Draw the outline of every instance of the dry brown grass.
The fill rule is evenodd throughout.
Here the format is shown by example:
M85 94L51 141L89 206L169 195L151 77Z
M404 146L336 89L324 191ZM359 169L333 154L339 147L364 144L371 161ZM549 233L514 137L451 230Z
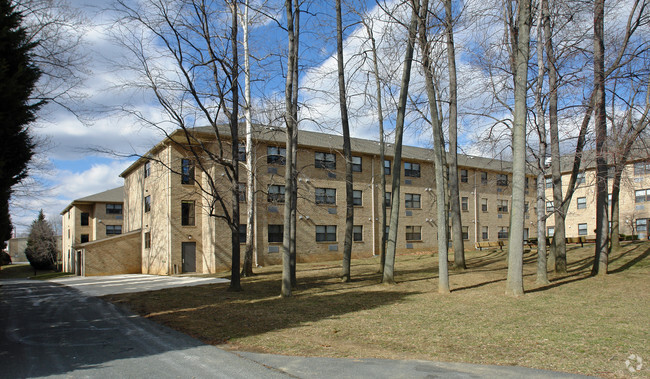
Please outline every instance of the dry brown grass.
M467 252L468 271L450 273L452 293L444 296L437 293L437 258L427 254L398 256L396 267L397 286L380 285L377 259L354 260L352 269L353 282L342 284L338 278L339 262L298 265L298 286L292 298L285 299L278 297L280 286L280 266L260 268L255 276L241 281L245 291L238 293L226 292L227 284L168 289L154 292L109 296L108 300L126 305L139 314L210 343L233 349L292 355L334 357L416 359L522 366L609 377L629 376L624 363L629 354L638 354L650 362L650 243L629 243L611 257L610 274L605 277L589 277L594 245L582 248L571 246L568 252L569 274L560 276L550 275L552 283L543 287L535 284L535 251L525 256L525 297L513 298L504 296L506 271L505 254L499 251ZM634 376L650 376L647 364L645 368Z

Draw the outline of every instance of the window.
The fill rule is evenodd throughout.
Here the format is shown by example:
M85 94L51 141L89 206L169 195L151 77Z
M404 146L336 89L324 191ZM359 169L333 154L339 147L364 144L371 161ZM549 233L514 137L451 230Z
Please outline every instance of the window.
M418 209L421 208L421 195L419 194L410 194L406 193L405 196L405 208L410 209L414 209L414 208Z
M488 181L488 173L486 172L481 172L481 182L483 185L487 185Z
M551 227L547 227L547 236L550 237L554 236L554 226L549 226Z
M548 189L552 188L553 186L553 182L552 178L548 177L550 178L545 178L545 188Z
M526 215L529 211L529 202L525 202L524 205L524 212Z
M145 213L150 211L151 209L151 196L149 195L150 196L146 196L144 200L144 209Z
M461 197L461 210L464 211L468 211L468 197Z
M120 225L106 225L106 235L117 235L122 234L122 226Z
M462 226L462 236L463 240L469 240L469 227L467 226Z
M82 212L80 216L80 225L83 226L88 226L89 224L89 213L85 212Z
M387 175L391 175L391 161L389 160L384 160L384 174Z
M278 225L269 224L267 228L268 233L267 240L269 243L282 242L283 242L283 231L284 229L282 224Z
M611 206L612 204L612 195L610 192L608 195L608 206Z
M639 233L643 233L647 232L648 229L647 228L648 219L637 219L636 222L636 232Z
M122 214L122 204L106 204L106 214Z
M391 207L391 192L385 192L385 203L387 207Z
M481 208L482 212L487 212L488 210L488 199L486 198L482 198L481 201Z
M580 223L582 224L578 224L578 235L583 236L583 235L587 235L588 230L587 225L586 223Z
M332 242L336 241L336 237L337 225L316 225L316 242Z
M362 206L362 191L360 190L353 190L353 205L358 206Z
M238 183L238 196L239 202L246 202L247 194L247 187L246 183Z
M146 178L150 176L151 174L151 163L150 161L146 161L144 165L144 178Z
M239 224L239 238L240 244L244 244L248 241L246 241L247 231L247 224Z
M144 235L144 245L145 249L147 249L151 248L151 233L149 232L145 232Z
M650 161L646 161L648 162L636 162L634 165L634 175L644 175L650 173Z
M80 238L80 242L83 243L89 242L89 234L81 234Z
M553 201L547 201L546 204L546 211L547 213L551 213L554 212L554 205Z
M529 178L527 177L525 177L525 188L528 189L529 187Z
M244 142L243 142L239 144L238 151L238 161L242 161L245 162L246 160L246 146Z
M189 159L182 159L181 164L181 184L193 184L194 182L194 166L191 160Z
M315 188L315 200L316 204L336 204L336 189L332 188Z
M409 241L420 241L421 239L421 226L406 226L406 240Z
M315 168L333 169L337 168L336 167L336 158L334 153L330 153L316 152L315 155Z
M577 200L577 209L586 209L586 197L578 197Z
M362 157L356 156L352 156L352 171L355 172L362 172Z
M508 175L506 174L497 174L497 186L508 186Z
M508 237L508 227L500 227L498 233L498 239L507 239Z
M195 226L195 202L190 200L183 200L181 206L181 225L186 226Z
M420 176L420 165L419 163L415 163L405 162L404 164L404 168L405 170L404 175L407 177L415 177L419 178Z
M508 213L508 200L497 200L497 209L498 213Z
M489 231L488 226L482 226L482 239L485 241L489 239Z
M270 185L269 184L268 189L267 201L270 202L284 203L285 199L285 186L283 185Z
M267 164L275 164L284 165L286 160L286 149L281 147L273 146L267 146Z
M467 183L468 181L468 170L462 169L460 171L460 181L463 183Z
M583 172L581 172L577 174L576 186L577 185L584 184L585 182L585 173Z
M638 203L649 201L650 201L650 189L645 189L647 190L639 190L635 191L635 202Z
M388 224L385 228L384 239L387 244L389 237L389 227Z
M355 225L354 227L353 225L353 241L358 242L363 241L363 226L359 225Z

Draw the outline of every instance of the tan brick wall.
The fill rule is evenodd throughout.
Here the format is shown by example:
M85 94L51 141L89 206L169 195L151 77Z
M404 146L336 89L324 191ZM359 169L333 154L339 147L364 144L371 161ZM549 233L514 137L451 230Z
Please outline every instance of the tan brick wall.
M633 163L626 165L623 172L619 203L619 229L621 234L636 234L635 224L637 219L650 218L650 203L635 203L635 190L650 189L650 175L635 175ZM596 216L596 201L595 170L591 169L585 172L585 183L577 186L570 203L566 218L566 237L579 237L578 224L587 224L587 236L595 236ZM563 196L565 196L571 173L565 173L562 177ZM556 218L552 215L547 221L547 227L554 227ZM547 201L552 201L552 188L546 188L546 195ZM584 198L586 206L582 209L578 209L578 198ZM612 182L610 178L608 193L611 194Z
M138 230L129 233L96 241L87 243L80 245L83 250L83 275L88 276L141 273L141 232Z
M199 188L209 188L206 176L197 168L195 172L197 182L203 185L182 185L178 174L169 172L165 165L153 161L160 160L168 163L174 171L180 171L181 160L186 153L182 149L169 147L160 149L152 161L152 176L142 181L142 166L137 167L125 177L126 204L141 209L141 193L152 196L152 211L139 216L133 208L126 210L127 225L138 225L141 216L144 231L152 232L152 245L150 249L143 249L143 272L155 274L171 274L182 271L182 242L196 242L196 271L206 273L229 269L231 258L231 232L224 219L210 216L210 212L219 215L224 214L219 205L211 209L208 197ZM341 152L301 146L298 152L298 199L297 241L299 262L340 259L343 251L345 220L345 165ZM397 245L398 253L407 252L434 251L437 243L435 212L436 206L433 164L429 161L404 159L401 168L401 181L400 218ZM489 240L496 240L498 227L509 227L509 212L498 217L496 200L507 200L511 210L511 186L496 187L496 172L489 171L487 184L481 184L480 169L468 168L468 182L460 184L461 197L467 197L468 209L462 212L462 223L467 226L468 238L465 243L467 249L472 249L482 226L489 226ZM256 239L258 263L264 265L279 263L281 259L281 243L268 243L268 224L283 224L284 203L267 202L268 186L272 184L284 185L284 165L267 163L267 145L259 142L256 146L256 191L257 222ZM354 172L354 190L362 190L362 205L355 207L354 224L363 226L363 240L353 243L353 257L368 257L378 252L381 238L380 221L381 202L379 186L383 164L376 155L353 153L362 158L362 172ZM209 173L217 179L217 188L230 212L230 184L220 166ZM181 204L183 200L195 200L196 218L195 226L181 226ZM315 151L336 154L336 168L332 170L315 168ZM314 203L316 188L336 188L336 204L328 205ZM316 225L336 225L336 242L316 242ZM526 221L531 238L536 236L534 209L534 184L532 176L527 200L530 204L529 217ZM420 163L421 177L404 177L404 162ZM421 207L416 209L405 209L405 194L420 194ZM406 241L406 226L421 226L421 240ZM240 224L246 223L246 202L240 204ZM483 196L488 199L488 212L480 212L480 200ZM246 169L241 163L239 183L246 183ZM387 176L388 192L392 176ZM243 259L245 245L241 244L241 255Z

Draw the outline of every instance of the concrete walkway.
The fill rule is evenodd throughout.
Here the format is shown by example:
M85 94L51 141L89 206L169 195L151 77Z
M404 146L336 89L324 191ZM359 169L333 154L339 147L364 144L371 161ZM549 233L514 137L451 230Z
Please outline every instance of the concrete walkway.
M80 277L82 276L65 277L49 280L52 282L64 285L75 289L89 296L102 296L112 294L118 294L136 292L154 291L174 287L183 287L219 283L226 283L230 281L222 278L201 277L195 276L162 276L139 274L126 274L124 275L98 276Z

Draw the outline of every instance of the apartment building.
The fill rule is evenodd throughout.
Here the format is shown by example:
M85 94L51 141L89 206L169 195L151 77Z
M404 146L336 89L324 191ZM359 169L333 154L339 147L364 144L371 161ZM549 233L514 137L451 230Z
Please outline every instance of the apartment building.
M650 220L650 159L644 149L639 149L623 170L620 187L619 208L619 230L621 234L636 235L641 239L647 239ZM595 238L596 218L596 171L592 151L585 153L583 168L578 174L575 192L572 197L566 217L566 237L572 237L584 236ZM562 160L562 183L563 195L566 194L568 183L571 175L572 157ZM552 212L554 208L551 177L546 177L546 212ZM555 221L553 215L547 221L547 236L553 236L555 229ZM609 205L611 205L611 200L613 169L610 168L608 178Z
M229 268L231 254L230 229L222 219L223 213L214 202L215 197L205 188L210 188L210 178L215 178L214 190L226 205L232 200L228 192L232 186L221 166L213 165L201 170L196 163L196 157L188 152L187 141L182 131L177 130L120 174L124 179L124 233L140 233L142 273L166 275L188 272L212 272ZM368 257L378 253L381 237L380 222L381 202L400 202L400 217L397 246L399 252L432 251L436 249L437 226L435 218L436 200L432 150L404 145L401 167L392 167L393 146L388 144L385 162L379 160L379 143L369 140L353 139L354 205L353 257ZM297 236L298 262L341 259L345 225L345 161L342 154L343 137L301 130L298 137L297 165L298 169ZM246 171L242 161L238 186L242 193L240 197L240 236L245 240L246 216L245 191L256 191L256 216L255 259L259 265L277 264L281 261L284 204L285 138L284 129L258 126L254 133L255 188L246 188ZM464 240L469 248L477 241L491 241L508 238L509 214L511 207L511 162L461 155L459 159L460 191ZM381 172L387 173L388 193L394 170L401 170L401 199L382 198L379 186ZM196 139L216 153L220 147L230 157L228 143L219 147L210 128L197 128L192 132ZM535 217L532 209L526 209L526 233L536 237ZM527 204L534 204L533 175L527 194ZM240 160L244 161L245 149L239 147Z
M67 272L76 272L82 274L83 268L80 247L89 242L104 239L122 234L124 190L122 186L72 201L61 213L62 219L62 271Z

